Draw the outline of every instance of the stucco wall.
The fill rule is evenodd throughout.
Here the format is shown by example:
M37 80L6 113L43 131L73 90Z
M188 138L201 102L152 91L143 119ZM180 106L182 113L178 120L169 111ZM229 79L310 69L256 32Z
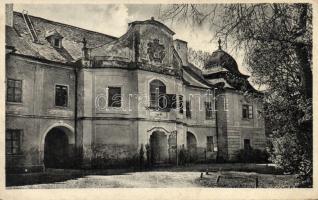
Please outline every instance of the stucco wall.
M220 101L219 108L223 109L219 112L223 122L219 123L222 125L220 142L227 148L225 150L230 159L235 159L236 154L240 149L244 149L244 139L249 139L253 149L259 149L264 150L266 142L265 135L264 123L264 119L260 116L258 112L263 110L262 103L258 99L250 97L244 97L244 95L233 91L228 91L224 93L228 101L228 111L224 111L224 102L223 100L224 96L222 96ZM242 114L242 104L253 105L253 119L243 119Z
M23 130L23 135L21 149L21 154L17 155L6 155L6 166L9 168L25 168L30 169L43 167L43 159L44 141L45 135L49 130L55 126L63 126L65 125L70 128L74 128L74 76L73 71L70 67L64 66L59 67L34 61L24 58L16 56L8 56L6 60L6 78L22 80L22 103L14 103L6 102L6 129L19 129ZM68 85L69 90L68 97L68 107L66 108L55 107L55 101L54 96L55 88L55 84L59 84ZM73 146L76 142L72 142Z

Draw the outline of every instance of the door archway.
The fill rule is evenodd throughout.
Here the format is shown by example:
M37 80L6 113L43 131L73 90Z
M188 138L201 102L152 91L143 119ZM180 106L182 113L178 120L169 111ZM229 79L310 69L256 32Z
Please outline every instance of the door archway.
M54 127L45 135L44 144L44 164L45 168L67 168L71 167L74 156L73 154L74 144L72 145L70 140L73 139L68 137L69 134L70 136L70 130L64 127Z
M190 132L187 132L187 147L189 159L190 163L191 162L195 161L197 158L197 142L196 138L194 134Z
M165 133L161 131L155 131L151 134L150 139L151 158L151 162L154 164L158 164L166 162L168 159L168 142L167 137Z

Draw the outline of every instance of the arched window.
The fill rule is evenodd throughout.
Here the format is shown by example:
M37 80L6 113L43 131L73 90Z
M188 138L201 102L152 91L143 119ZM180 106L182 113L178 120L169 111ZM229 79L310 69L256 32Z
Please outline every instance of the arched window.
M164 109L166 104L165 93L166 95L166 87L164 83L158 80L154 80L150 82L150 108L153 108L158 110L160 109Z

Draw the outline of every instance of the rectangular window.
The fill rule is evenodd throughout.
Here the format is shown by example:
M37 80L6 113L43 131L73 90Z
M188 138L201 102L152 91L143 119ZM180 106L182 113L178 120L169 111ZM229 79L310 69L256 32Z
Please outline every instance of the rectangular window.
M252 119L253 117L253 106L251 105L242 105L242 118L245 119Z
M109 87L108 90L108 107L121 107L121 88L119 87Z
M213 136L207 136L207 152L210 152L214 151L213 138Z
M21 153L22 135L22 130L17 130L9 129L7 130L6 131L6 154L13 155L15 155Z
M213 110L213 106L211 102L205 102L206 115L206 119L208 120L211 119L215 119L215 111Z
M250 140L248 139L244 139L244 150L250 150L251 149Z
M55 104L56 106L67 107L68 105L68 86L62 85L56 85L55 88Z
M187 118L191 118L191 101L186 101L186 116Z
M22 102L22 80L7 79L7 101L10 102Z
M179 95L179 111L182 115L183 113L183 96L181 95Z

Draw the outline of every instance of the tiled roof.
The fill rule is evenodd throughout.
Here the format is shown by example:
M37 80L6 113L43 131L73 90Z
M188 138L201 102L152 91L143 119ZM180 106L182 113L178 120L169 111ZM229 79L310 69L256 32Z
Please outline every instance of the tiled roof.
M39 43L34 43L24 20L22 13L14 12L13 21L13 27L6 27L6 45L15 47L16 53L57 62L66 63L74 62L79 59L83 55L81 50L83 46L82 41L84 37L87 39L87 47L89 48L98 46L117 40L117 38L112 36L92 31L61 23L52 21L38 17L33 16L29 16L33 24L35 30L38 36ZM52 47L49 42L46 38L46 34L51 31L55 31L60 34L63 38L62 43L62 48L58 48Z
M224 87L229 88L234 88L229 84L228 84L226 80L223 78L218 78L214 79L210 79L209 82L214 85L215 85L219 83L224 83Z

